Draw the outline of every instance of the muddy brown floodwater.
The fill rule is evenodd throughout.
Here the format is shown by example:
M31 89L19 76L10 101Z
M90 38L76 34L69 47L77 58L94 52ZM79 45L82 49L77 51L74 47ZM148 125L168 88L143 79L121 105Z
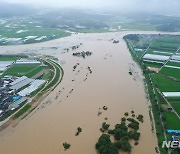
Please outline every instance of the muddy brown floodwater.
M64 78L57 88L48 96L44 100L39 107L24 119L19 122L16 126L12 125L0 132L0 153L5 154L64 154L96 154L95 145L101 133L99 130L106 117L108 118L107 122L112 126L116 123L119 122L125 111L129 111L133 110L138 114L143 114L145 122L140 126L141 136L139 145L133 148L132 153L135 154L154 154L157 141L155 133L152 134L150 120L148 112L148 108L150 104L146 99L144 90L143 77L140 69L132 59L125 43L122 38L126 33L158 33L156 32L121 32L117 33L91 34L75 34L69 37L64 38L37 44L14 46L0 47L0 53L31 53L51 55L57 57L65 72ZM73 52L84 51L93 51L92 56L85 58L75 57L71 56ZM71 47L82 43L81 47L73 51L65 52L64 48ZM71 148L65 152L62 145L64 141L71 144ZM129 75L128 71L132 66L136 73L135 77ZM82 132L79 136L75 136L77 127L82 127ZM114 45L110 40L114 38L121 41ZM77 64L78 62L77 68L73 72L73 66ZM106 111L102 109L103 106L107 106L108 110ZM91 74L88 68L89 66L92 71ZM103 113L98 116L99 111Z

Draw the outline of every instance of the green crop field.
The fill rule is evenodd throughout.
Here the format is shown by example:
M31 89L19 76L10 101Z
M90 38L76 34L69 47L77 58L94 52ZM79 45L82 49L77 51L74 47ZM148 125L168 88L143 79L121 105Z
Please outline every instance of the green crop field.
M165 92L176 92L180 90L180 82L176 81L173 80L159 74L155 73L153 74L152 75L153 79L156 85L160 90L160 91Z
M169 112L165 112L166 126L168 129L172 129L179 130L180 128L180 119L178 119L178 117L173 113Z
M169 68L165 67L159 72L167 76L174 77L172 78L180 79L180 69L173 68ZM180 84L180 83L179 82L179 84Z
M14 66L6 70L3 75L7 75L20 76L27 74L28 72L36 68L38 66L31 65L33 66L26 65L28 66Z
M20 58L16 57L1 57L0 55L0 61L14 61Z
M49 69L48 68L47 66L40 66L36 68L26 74L27 77L31 78L32 77L41 71L45 69Z
M180 103L171 103L171 104L178 114L180 115Z

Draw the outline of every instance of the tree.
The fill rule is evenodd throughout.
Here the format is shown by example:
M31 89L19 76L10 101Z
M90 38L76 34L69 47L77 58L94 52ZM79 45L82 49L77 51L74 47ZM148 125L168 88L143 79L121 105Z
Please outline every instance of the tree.
M107 130L108 130L108 129L110 125L105 122L103 122L102 125L102 129Z
M71 145L68 143L64 142L63 145L63 146L65 150L69 149Z
M139 128L139 124L132 122L128 124L128 127L134 129L134 130L138 130Z
M102 154L118 154L118 150L116 146L114 146L116 145L112 143L110 139L110 136L106 134L102 134L98 141L98 143L96 143L96 149L98 149L99 153Z
M128 134L126 133L128 132L123 130L119 128L117 129L115 129L114 133L115 131L114 136L116 140L120 140L123 136L127 136Z

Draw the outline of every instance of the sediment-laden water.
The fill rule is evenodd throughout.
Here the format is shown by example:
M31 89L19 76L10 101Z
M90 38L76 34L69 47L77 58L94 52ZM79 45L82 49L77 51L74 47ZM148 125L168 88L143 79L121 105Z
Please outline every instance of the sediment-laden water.
M65 72L62 82L50 95L46 97L39 107L27 117L19 122L18 125L11 124L8 128L0 132L0 153L7 154L64 154L96 154L95 145L101 133L99 129L105 118L108 118L107 122L113 127L115 123L118 123L123 116L124 112L134 110L136 114L143 114L145 122L140 127L141 136L139 145L132 149L132 154L153 154L157 145L157 141L155 133L152 134L148 108L150 104L146 99L146 95L144 89L143 77L140 69L133 60L122 37L128 33L156 33L154 32L120 32L118 33L90 34L75 34L69 37L42 43L29 45L0 47L0 53L31 53L51 55L57 57ZM72 52L89 51L93 52L92 56L88 57L84 59L80 57L73 57ZM66 52L63 48L68 48L78 44L82 43L81 47L73 51ZM62 145L64 141L71 144L71 148L65 152ZM82 132L79 136L75 136L77 127L82 127ZM120 41L118 44L113 44L111 39L116 39ZM133 76L128 75L129 69L133 69ZM79 64L73 72L73 66L77 64L78 62ZM107 106L108 110L106 111L102 109L103 106ZM92 70L92 74L88 69L89 66ZM102 112L103 113L98 116L98 112Z

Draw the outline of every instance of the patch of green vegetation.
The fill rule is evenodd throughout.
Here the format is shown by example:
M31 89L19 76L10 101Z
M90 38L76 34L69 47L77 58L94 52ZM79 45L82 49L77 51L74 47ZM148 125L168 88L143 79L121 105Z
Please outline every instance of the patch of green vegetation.
M0 56L0 61L14 61L18 59L18 57L6 57Z
M162 92L175 92L179 91L180 87L180 83L177 81L175 81L166 77L161 75L162 74L153 73L152 76L153 80L155 84L155 86L157 86L160 90Z
M104 153L111 154L118 154L120 150L131 153L132 147L129 141L130 140L134 140L137 142L140 138L140 133L138 132L139 128L139 122L134 118L127 118L127 121L125 117L124 117L122 118L121 119L121 123L119 123L115 124L114 129L109 129L110 125L105 122L102 123L102 127L100 130L103 132L107 131L105 132L108 134L103 134L99 137L98 141L95 146L99 153L102 154L106 154ZM139 114L138 118L141 122L143 120L143 116ZM114 137L114 142L111 141L110 135L113 135ZM135 114L134 111L131 111L132 114ZM127 115L128 111L124 114ZM135 144L138 145L138 143Z
M180 128L180 120L174 113L170 112L166 112L164 113L165 117L166 125L167 129L172 129L179 130Z
M38 73L42 71L43 70L49 68L46 66L40 66L36 68L27 73L26 76L30 78L34 76Z
M82 132L82 128L80 126L79 128L78 126L77 131L75 135L76 136L77 136Z
M29 65L25 66L13 66L6 70L3 74L5 77L5 75L20 76L24 75L30 71L36 68L38 66L36 65L37 66L33 65Z
M70 148L72 146L68 143L64 142L63 145L64 149L66 150Z
M169 68L165 67L159 72L167 76L174 77L172 78L180 79L180 69L174 68Z
M171 103L172 106L179 115L180 115L180 103Z
M53 76L51 72L49 70L49 72L43 75L42 79L47 81L51 79L52 75Z
M30 104L26 104L22 109L19 109L21 110L17 112L13 117L13 119L17 119L18 118L23 114L28 111L31 107L31 105Z
M43 91L45 91L57 84L58 81L60 77L60 73L62 72L63 74L62 75L63 77L64 72L60 65L56 63L51 60L50 61L53 66L54 64L55 70L53 70L57 73L56 74L53 80L51 81L50 82ZM47 64L49 67L49 68L53 67L51 65L47 63ZM61 82L60 80L59 82Z

